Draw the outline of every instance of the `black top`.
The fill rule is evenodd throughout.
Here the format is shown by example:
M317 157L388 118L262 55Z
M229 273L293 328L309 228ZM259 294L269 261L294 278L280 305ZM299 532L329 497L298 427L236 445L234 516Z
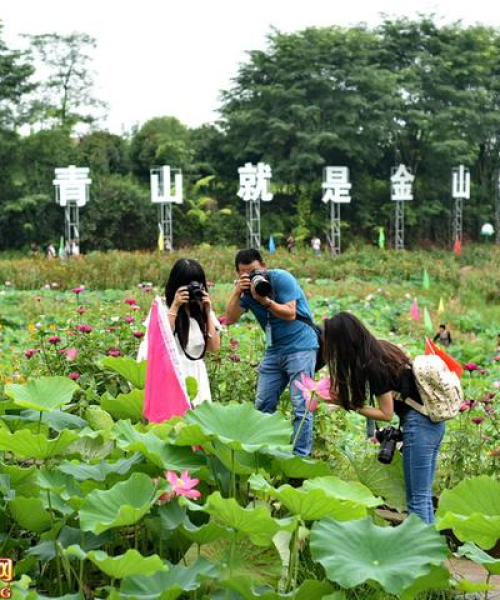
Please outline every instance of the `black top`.
M396 399L394 403L394 409L400 420L412 408L408 405L403 402L403 399L410 398L416 402L423 405L412 369L408 368L404 369L400 377L397 379L392 378L389 372L383 374L371 372L368 366L368 378L371 396L379 396L389 391L400 392L402 400Z

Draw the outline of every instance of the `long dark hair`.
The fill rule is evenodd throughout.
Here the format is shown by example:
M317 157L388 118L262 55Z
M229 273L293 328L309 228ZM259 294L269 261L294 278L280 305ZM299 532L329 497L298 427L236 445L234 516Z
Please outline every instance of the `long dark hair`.
M200 263L193 259L178 259L170 272L169 278L165 287L165 295L167 306L172 306L175 294L179 287L186 286L193 282L199 282L206 291L207 286L205 273ZM177 334L181 347L188 357L191 358L186 352L186 347L188 343L189 333L189 317L194 318L198 323L202 332L206 342L208 335L208 322L206 312L200 307L198 303L194 302L189 304L189 314L186 309L186 305L182 305L179 309L175 322L174 334Z
M348 410L360 408L364 405L371 378L379 382L385 382L389 384L397 380L410 362L409 358L396 346L387 341L375 338L358 318L348 312L340 312L332 318L325 321L325 345L324 349L325 359L329 367L331 379L331 389L332 397L336 397L344 408Z

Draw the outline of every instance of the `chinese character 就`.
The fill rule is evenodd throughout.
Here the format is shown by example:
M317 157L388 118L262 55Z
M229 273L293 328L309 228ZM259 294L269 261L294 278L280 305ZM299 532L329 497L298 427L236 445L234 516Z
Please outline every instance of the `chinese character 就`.
M255 201L259 199L266 202L272 200L273 195L270 191L270 181L272 176L271 167L267 164L259 162L255 167L252 163L247 163L242 167L238 168L240 180L240 187L237 195L245 201Z

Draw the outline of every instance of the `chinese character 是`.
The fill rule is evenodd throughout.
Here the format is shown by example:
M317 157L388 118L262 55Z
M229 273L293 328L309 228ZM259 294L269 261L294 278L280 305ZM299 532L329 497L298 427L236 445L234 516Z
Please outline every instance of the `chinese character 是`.
M343 203L349 203L351 200L349 193L352 186L349 182L349 169L346 167L326 167L324 170L324 181L322 185L324 192L322 199L324 203L330 202Z

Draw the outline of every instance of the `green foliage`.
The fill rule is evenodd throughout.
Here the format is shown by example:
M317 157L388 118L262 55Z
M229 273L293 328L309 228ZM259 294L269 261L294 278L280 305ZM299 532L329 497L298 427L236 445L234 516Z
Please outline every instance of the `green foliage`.
M20 407L32 409L38 411L53 411L69 404L78 386L75 382L63 377L44 377L21 385L17 384L8 384L5 389L5 394L13 399L15 404Z

